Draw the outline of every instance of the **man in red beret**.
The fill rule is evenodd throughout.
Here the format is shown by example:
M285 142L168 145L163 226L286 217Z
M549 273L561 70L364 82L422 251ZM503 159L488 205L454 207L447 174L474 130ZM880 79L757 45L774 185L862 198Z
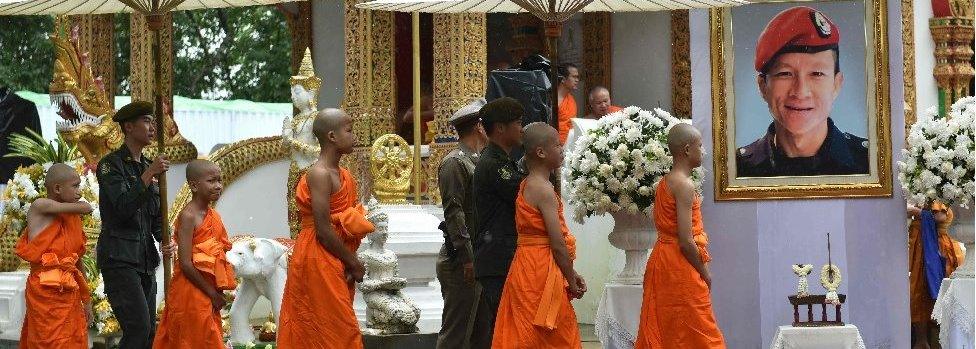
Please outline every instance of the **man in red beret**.
M831 118L832 106L841 89L844 78L839 65L840 29L821 12L809 7L799 6L782 11L771 20L759 37L756 49L755 66L759 91L768 106L772 119L765 136L736 151L736 177L808 176L827 175L868 174L868 140L839 130Z

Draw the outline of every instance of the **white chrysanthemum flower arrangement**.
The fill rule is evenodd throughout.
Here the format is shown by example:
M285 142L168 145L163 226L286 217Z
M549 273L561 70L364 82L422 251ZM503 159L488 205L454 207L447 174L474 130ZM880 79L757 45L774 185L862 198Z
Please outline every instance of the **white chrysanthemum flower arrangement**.
M569 203L575 206L574 219L578 222L589 216L622 211L632 214L648 214L653 206L656 187L659 181L671 168L672 158L667 146L667 135L670 128L679 123L690 123L690 120L682 120L661 109L656 108L651 111L643 110L635 106L631 106L605 116L598 121L596 126L577 139L573 152L569 154L564 170L568 178L567 184L570 192ZM701 173L700 167L695 173L696 183L700 183Z
M939 116L935 106L920 114L916 123L911 126L905 147L902 151L903 159L898 163L899 169L898 177L907 201L915 206L922 207L936 200L950 206L957 205L968 207L974 196L974 170L976 163L976 151L974 139L974 122L976 122L976 97L967 97L959 100L951 106L948 120Z
M6 203L0 213L0 220L6 228L6 234L20 234L26 226L26 217L31 205L36 198L47 196L44 184L44 178L47 171L54 163L48 163L31 165L27 167L19 168L0 194L0 199ZM90 171L86 170L83 157L65 163L77 171L81 179L80 188L82 200L90 203L95 209L91 215L83 215L83 226L88 227L100 227L100 216L98 212L98 184L95 175Z

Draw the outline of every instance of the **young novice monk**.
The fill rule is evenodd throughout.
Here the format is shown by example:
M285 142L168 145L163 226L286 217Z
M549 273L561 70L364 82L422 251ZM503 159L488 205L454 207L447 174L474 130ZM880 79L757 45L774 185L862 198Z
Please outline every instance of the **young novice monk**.
M658 232L658 239L648 260L644 277L643 301L635 349L662 348L725 348L724 340L713 315L710 297L711 280L707 265L710 259L706 250L707 240L702 221L700 209L701 202L691 178L692 170L701 165L703 156L701 134L689 124L684 123L673 126L668 135L668 146L673 158L672 170L657 185L653 213L655 225Z
M523 136L526 164L529 174L522 182L516 201L515 216L518 241L513 261L506 280L497 315L492 344L493 349L516 348L581 348L581 340L574 310L569 298L580 298L586 290L585 282L573 268L576 247L574 236L570 234L563 217L563 206L549 178L562 164L563 154L558 131L545 123L537 122L525 127Z
M45 178L47 197L35 199L28 212L26 233L22 235L15 248L16 254L31 264L26 287L26 313L20 339L20 349L35 348L40 349L55 348L65 349L78 348L88 348L87 326L91 319L90 292L82 273L81 258L85 252L85 238L82 228L81 215L93 212L92 206L85 202L80 202L80 178L72 167L59 163L50 167Z
M355 180L347 170L339 166L340 157L351 152L355 143L351 118L340 109L326 109L319 112L313 122L312 130L319 142L321 151L318 159L299 180L296 190L296 202L300 215L301 228L290 261L280 314L280 325L277 341L278 349L314 349L329 348L346 349L363 348L361 334L353 308L353 282L362 282L365 271L355 254L363 237L375 229L365 217L365 210L358 200Z
M231 246L220 216L211 206L220 196L222 191L221 171L217 165L207 160L194 160L186 167L186 179L192 193L191 200L180 213L175 224L179 267L175 270L166 297L164 312L154 338L153 349L168 349L224 348L220 311L226 303L222 291L234 289L236 285L234 272L225 255Z

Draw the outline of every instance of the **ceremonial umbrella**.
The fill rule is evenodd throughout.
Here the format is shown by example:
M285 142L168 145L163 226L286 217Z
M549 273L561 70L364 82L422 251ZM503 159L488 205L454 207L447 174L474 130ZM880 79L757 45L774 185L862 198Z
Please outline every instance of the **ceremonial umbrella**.
M545 22L545 34L548 47L553 56L551 77L553 86L552 99L552 117L550 121L557 129L558 103L557 73L558 59L557 42L561 32L561 24L575 14L581 12L649 12L654 11L724 7L745 4L751 2L746 0L374 0L357 4L358 8L401 12L448 13L530 13Z
M145 15L148 29L152 32L152 58L153 62L160 62L160 46L159 31L162 26L163 15L171 11L215 8L238 7L257 5L268 5L295 0L115 0L101 0L97 1L81 0L0 0L0 16L21 15L76 15L105 14L131 12ZM161 81L161 68L158 63L154 63L154 84L153 88L157 143L159 154L163 154L164 150L165 132L162 111L162 92L159 85ZM164 173L157 177L160 189L161 215L165 221L168 214L166 178ZM168 254L164 256L164 290L168 284L171 272ZM170 239L170 228L168 224L162 224L163 243L168 243Z

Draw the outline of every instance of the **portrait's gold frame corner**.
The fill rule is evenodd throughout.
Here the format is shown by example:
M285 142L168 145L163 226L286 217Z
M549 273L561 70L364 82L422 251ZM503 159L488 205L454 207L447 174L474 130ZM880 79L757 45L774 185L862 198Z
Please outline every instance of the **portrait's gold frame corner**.
M864 46L871 49L866 54L874 60L867 67L874 67L873 99L869 97L868 111L875 113L875 137L877 145L877 182L842 184L782 185L756 186L732 186L728 165L728 145L726 137L729 136L728 84L731 79L728 75L732 57L727 57L730 41L731 10L727 8L711 9L709 17L711 58L712 134L713 145L714 197L718 201L788 199L858 198L869 197L891 197L893 193L891 130L890 80L887 17L887 5L885 0L859 0L865 4L865 28L871 28L871 41ZM787 1L798 3L810 1Z

